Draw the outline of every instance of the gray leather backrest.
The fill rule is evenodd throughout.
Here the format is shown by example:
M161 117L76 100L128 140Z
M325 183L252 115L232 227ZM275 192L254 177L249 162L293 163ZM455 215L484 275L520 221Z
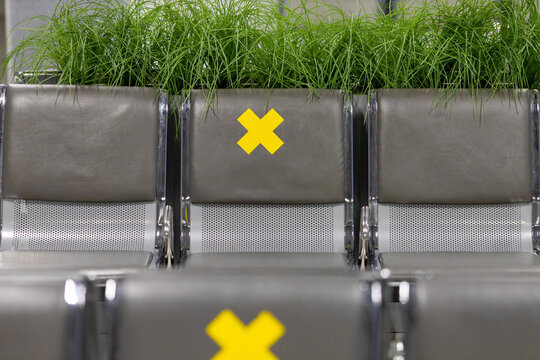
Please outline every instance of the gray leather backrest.
M35 359L48 360L69 359L80 360L84 358L86 343L84 337L85 319L83 313L85 305L85 286L80 276L75 276L59 274L36 273L3 271L0 276L0 359ZM67 280L72 282L66 287Z
M531 202L531 183L532 171L531 167L532 146L531 141L530 94L529 90L506 91L490 96L490 90L482 90L473 98L471 90L460 90L450 99L442 92L429 89L390 89L377 91L378 163L378 194L380 203L492 204L496 203Z
M235 329L250 325L248 330L261 334L256 338L264 341L265 334L270 336L267 346L263 346L262 350L270 350L278 359L304 359L317 360L340 359L370 359L373 332L371 321L370 286L355 275L338 274L338 276L283 273L248 275L244 271L239 273L203 274L199 273L167 274L147 274L125 279L118 292L119 326L116 333L116 360L161 359L210 359L220 351L219 342L225 349L229 342L209 335L211 323L222 337L237 339ZM252 353L252 358L259 358L260 353ZM260 317L261 312L267 314ZM267 322L268 318L276 318Z
M529 360L538 359L538 334L540 330L540 278L538 274L524 273L494 273L482 275L466 274L461 276L441 275L428 280L418 280L413 300L414 306L407 353L412 359L423 360L505 360L512 359Z
M254 89L218 90L213 97L200 91L191 91L191 120L189 132L190 187L193 203L339 203L344 201L345 162L343 109L344 97L342 91L318 90L316 96L311 96L309 90L280 89L276 90ZM249 154L237 142L249 132L238 120L250 108L258 118L262 118L273 109L284 119L274 131L284 144L272 154L261 144Z
M2 190L3 198L37 200L101 202L152 201L156 198L156 176L158 129L158 92L153 88L114 88L87 86L56 86L8 85L5 111L3 147Z

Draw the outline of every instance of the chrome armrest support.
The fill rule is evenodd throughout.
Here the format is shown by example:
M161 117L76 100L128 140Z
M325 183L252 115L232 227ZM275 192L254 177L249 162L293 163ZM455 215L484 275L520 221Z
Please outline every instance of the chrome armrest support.
M366 263L367 257L367 250L369 235L369 206L363 206L361 210L361 232L360 236L361 242L360 263L360 270L365 270Z
M540 255L540 200L538 196L533 196L532 203L532 233L533 251L536 255Z
M165 252L165 255L167 259L167 269L172 269L172 256L174 248L173 241L174 232L173 227L173 211L172 206L166 205L163 212L162 216L160 217L159 226L160 235Z
M533 225L532 227L533 241L533 251L536 255L540 255L540 226L536 225ZM1 230L1 226L0 228Z

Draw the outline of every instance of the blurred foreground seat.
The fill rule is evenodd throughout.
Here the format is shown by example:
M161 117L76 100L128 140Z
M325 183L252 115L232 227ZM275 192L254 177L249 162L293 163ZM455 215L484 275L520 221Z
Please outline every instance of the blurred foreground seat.
M479 90L473 95L471 90L459 90L454 94L431 90L394 89L377 91L371 98L369 106L369 224L375 265L390 269L396 276L428 271L471 269L490 271L503 268L509 270L539 270L540 260L534 253L538 244L538 200L540 194L538 144L538 108L536 92L526 90L506 91L492 94L490 90ZM368 224L364 222L364 234Z
M318 275L276 272L268 270L263 274L247 274L243 271L211 274L191 273L148 273L131 275L121 280L108 282L106 292L114 313L113 320L116 325L114 333L113 360L162 359L243 359L308 359L313 360L344 359L380 359L380 326L382 291L380 283L363 280L355 273Z
M165 207L165 160L167 117L167 97L152 88L114 88L87 86L56 86L10 85L1 87L2 139L2 236L0 246L0 269L27 268L98 270L111 274L146 267L152 262L156 263L164 256L165 242L162 226L167 223Z
M490 274L442 274L418 279L412 289L409 304L409 324L405 342L408 358L419 360L466 360L470 359L481 360L505 360L512 359L529 360L538 359L538 348L537 339L540 328L540 278L539 274L497 272Z
M181 232L177 231L185 260L182 265L187 268L277 268L331 268L343 270L355 265L346 263L354 251L354 209L352 171L352 106L349 98L341 91L317 90L315 94L306 89L244 89L240 90L219 90L213 95L193 90L182 106L182 142Z
M60 359L91 360L98 358L96 338L95 309L95 293L90 283L81 276L62 273L1 271L0 276L0 359L41 360L56 360Z

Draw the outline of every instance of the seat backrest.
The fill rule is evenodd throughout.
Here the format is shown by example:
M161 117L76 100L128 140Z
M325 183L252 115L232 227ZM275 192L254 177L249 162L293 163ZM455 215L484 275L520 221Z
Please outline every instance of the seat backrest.
M239 90L219 90L213 95L200 91L192 91L182 108L182 234L182 248L195 253L200 252L342 252L353 245L352 143L352 105L342 91L320 90L315 94L303 89L243 89Z
M167 96L152 88L112 88L92 86L58 86L10 85L1 87L1 115L3 131L1 153L2 229L1 250L110 250L155 251L157 218L165 205L165 163L167 108Z
M424 360L438 359L443 360L502 360L513 359L530 360L538 358L537 335L540 330L540 313L537 308L540 301L540 278L537 273L496 273L440 275L418 280L412 288L410 302L410 327L407 332L406 347L407 356L413 359Z
M95 304L90 283L78 275L17 272L1 271L0 276L0 359L38 359L47 360L70 359L78 360L89 359L95 359L97 355L95 325Z
M493 93L489 90L459 90L455 94L429 89L395 89L378 91L371 96L369 107L369 193L373 243L380 252L420 252L443 251L492 252L533 252L533 230L537 217L538 180L538 114L536 93L528 90L512 90Z
M217 273L184 272L180 273L155 274L149 273L124 278L116 288L116 295L111 304L114 308L114 319L117 326L114 333L115 343L113 360L132 360L153 358L168 359L182 358L189 359L205 359L222 357L239 358L244 357L261 358L325 360L330 359L376 359L375 355L379 350L371 347L379 344L378 334L381 302L373 302L372 298L381 299L381 287L360 279L355 274L323 275L267 272L255 275L243 273Z

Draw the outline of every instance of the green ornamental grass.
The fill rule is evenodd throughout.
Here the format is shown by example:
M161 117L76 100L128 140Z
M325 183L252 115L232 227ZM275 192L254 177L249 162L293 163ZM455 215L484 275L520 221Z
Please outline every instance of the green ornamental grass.
M28 30L25 38L18 43L2 64L2 71L41 73L45 70L58 71L60 84L102 84L114 86L157 86L175 94L200 88L212 91L218 88L319 88L342 89L358 93L366 93L375 88L445 88L451 91L460 88L491 88L495 90L506 88L537 88L540 81L540 33L537 0L498 0L460 0L452 7L442 0L432 0L413 7L405 3L387 15L373 14L353 16L334 6L305 2L298 7L281 9L274 3L251 0L135 0L128 3L117 0L67 0L57 7L51 17L41 17L45 24Z

